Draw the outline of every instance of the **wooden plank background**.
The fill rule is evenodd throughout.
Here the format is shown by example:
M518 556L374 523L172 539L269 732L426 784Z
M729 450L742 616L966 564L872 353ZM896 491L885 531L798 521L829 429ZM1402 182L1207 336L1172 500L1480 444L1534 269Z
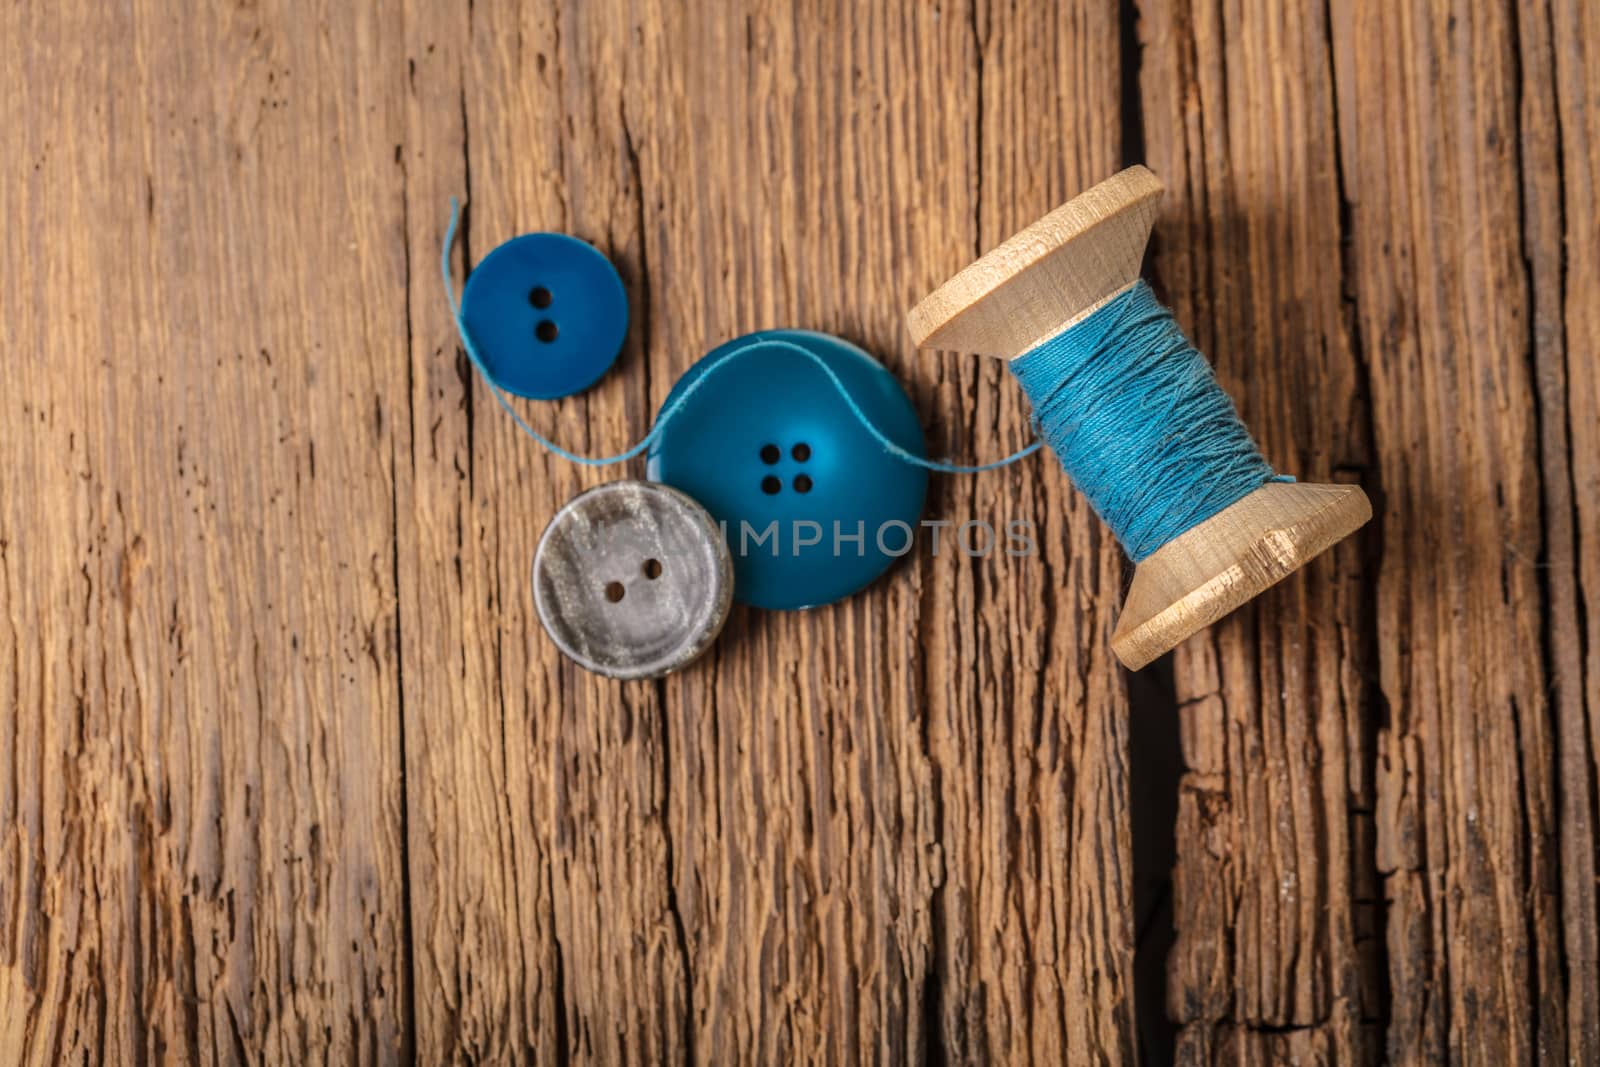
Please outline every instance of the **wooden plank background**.
M1600 1062L1600 949L1595 882L1600 780L1600 7L1577 0L1293 4L1148 0L934 4L584 2L119 4L67 0L0 10L0 330L0 1063L121 1062L1272 1062ZM941 279L1042 212L1131 161L1149 163L1170 187L1147 268L1281 470L1365 486L1378 516L1362 534L1138 678L1117 669L1106 645L1126 578L1120 551L1051 463L932 483L929 517L1037 522L1041 557L975 559L925 548L860 597L805 615L737 611L709 659L661 683L605 683L563 661L537 628L526 573L537 534L561 501L612 476L556 462L519 437L473 380L450 327L435 266L450 195L469 198L457 272L517 232L562 229L606 250L626 279L635 321L616 371L585 396L524 410L573 448L606 451L640 436L677 375L716 342L764 326L827 329L873 350L911 389L935 452L990 459L1027 440L1026 408L1002 367L955 353L913 354L902 312Z

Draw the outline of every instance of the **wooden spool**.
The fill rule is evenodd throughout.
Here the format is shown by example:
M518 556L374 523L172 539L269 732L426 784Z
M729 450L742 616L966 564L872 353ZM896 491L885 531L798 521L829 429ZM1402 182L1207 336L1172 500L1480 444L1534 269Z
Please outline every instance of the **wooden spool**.
M1134 166L1082 193L966 267L911 310L907 321L917 346L1014 358L1080 321L1135 284L1163 190L1160 180L1144 166ZM1371 517L1371 506L1359 486L1276 482L1265 485L1169 542L1138 564L1111 645L1128 668L1137 670L1271 586L1364 524Z

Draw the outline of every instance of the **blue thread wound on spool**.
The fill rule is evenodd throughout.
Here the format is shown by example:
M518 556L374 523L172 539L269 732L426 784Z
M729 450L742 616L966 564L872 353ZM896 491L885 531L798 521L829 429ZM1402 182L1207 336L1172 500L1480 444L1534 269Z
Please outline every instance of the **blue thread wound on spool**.
M1086 318L1011 361L1009 366L1032 403L1036 429L1135 563L1271 480L1294 481L1275 474L1254 443L1204 357L1191 344L1143 280Z
M884 451L909 464L944 473L977 473L1012 465L1048 443L1071 478L1136 562L1270 480L1294 481L1271 471L1206 363L1142 280L1083 321L1009 362L1033 407L1035 427L1043 438L1000 460L972 465L929 460L900 448L872 421L833 370L811 352L782 340L756 340L725 353L661 411L641 441L616 455L590 458L564 449L528 425L493 381L464 321L455 294L450 261L459 215L455 198L441 248L441 273L452 318L468 357L498 403L523 433L559 456L582 465L606 467L645 453L695 393L732 361L775 350L790 350L814 363L848 410Z

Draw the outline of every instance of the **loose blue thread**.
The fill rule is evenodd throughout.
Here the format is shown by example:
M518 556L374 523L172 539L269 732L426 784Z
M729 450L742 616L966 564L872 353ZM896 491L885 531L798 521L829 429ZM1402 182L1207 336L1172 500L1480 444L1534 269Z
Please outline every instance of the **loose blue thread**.
M1259 451L1203 356L1196 351L1142 279L1089 317L1013 360L1009 366L1033 405L1035 426L1075 483L1136 562L1271 480L1294 481L1276 474Z
M528 425L491 378L464 323L449 261L460 216L454 197L441 251L441 274L453 320L467 355L495 399L525 434L555 454L577 464L598 467L624 462L645 452L702 386L730 361L764 350L784 349L811 361L828 379L854 418L886 451L907 463L942 473L980 473L1016 463L1048 443L1066 472L1136 562L1269 481L1294 481L1275 474L1260 453L1208 366L1143 280L1081 322L1011 361L1009 366L1032 403L1034 423L1042 439L1000 460L974 466L927 460L894 443L872 422L834 371L818 355L789 341L755 340L725 353L661 411L646 435L631 448L611 456L587 457L564 449Z
M889 453L909 464L943 473L979 473L1012 464L1037 451L1043 444L1039 440L1001 460L977 465L962 465L926 459L914 454L892 441L873 423L832 368L816 354L796 344L778 339L755 340L729 351L713 363L660 412L650 430L637 444L615 455L600 457L582 456L561 447L530 426L514 408L505 394L493 381L467 329L457 300L450 261L459 219L459 202L451 197L451 215L441 250L441 273L450 310L464 348L482 380L501 406L525 434L558 456L581 465L599 467L624 462L645 452L700 388L732 360L764 350L784 349L807 359L825 375L860 425Z

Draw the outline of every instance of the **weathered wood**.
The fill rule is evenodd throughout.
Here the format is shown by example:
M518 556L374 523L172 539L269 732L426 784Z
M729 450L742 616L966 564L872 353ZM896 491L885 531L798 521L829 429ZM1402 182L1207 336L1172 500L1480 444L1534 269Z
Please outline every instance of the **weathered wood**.
M1038 515L1044 559L967 559L946 539L850 602L802 615L735 610L723 638L702 663L655 686L602 683L562 660L534 629L524 571L541 519L581 487L608 478L542 456L502 418L476 417L432 276L413 278L414 481L401 477L401 515L416 515L415 544L402 532L402 584L419 1050L430 1058L534 1048L557 1058L768 1062L946 1057L1124 1060L1132 1046L1122 683L1102 653L1121 563L1057 475L1036 469L935 486L929 517L993 522ZM930 447L989 457L1019 446L1028 429L1008 382L957 360L913 356L900 319L915 294L1064 190L1115 165L1116 127L1115 5L1096 1L1037 25L1029 9L971 16L841 5L794 12L589 4L553 11L478 3L468 19L417 7L407 48L415 63L408 191L412 264L431 262L451 181L471 186L466 249L474 257L520 230L564 229L595 241L622 269L638 323L615 372L589 395L529 409L536 422L577 447L603 451L639 437L676 376L713 344L754 328L796 324L836 332L880 355L908 384L931 425ZM1013 70L1033 67L1063 45L1096 65L1079 95L1042 112ZM1071 589L1076 608L1037 618L1039 587ZM1038 141L1028 172L1013 172L993 144ZM1015 56L993 66L985 55L995 26ZM1062 58L1041 72L1051 83L1078 70ZM1104 36L1070 31L1088 18ZM979 233L978 213L1004 210Z
M934 957L939 979L931 999L945 1050L961 1062L1131 1060L1132 871L1127 830L1126 711L1123 680L1106 652L1124 567L1118 547L1057 468L1029 463L999 475L939 481L933 507L945 517L1034 517L1042 558L1027 566L997 568L953 552L923 563L919 638L925 649L919 674L946 882L934 901ZM914 217L908 242L946 241L916 272L895 268L907 288L899 312L962 264L1122 165L1116 6L1092 1L1048 4L978 4L971 15L980 90L965 104L977 150L966 191L956 186ZM939 385L918 395L920 409L935 414L932 447L979 458L1000 455L1026 441L1026 403L997 362L923 355L907 365L909 377L923 386L931 369ZM913 174L945 172L937 151L922 151ZM939 83L938 72L924 68L906 74L925 87ZM976 233L965 227L965 212L975 214Z
M1291 1057L1350 1063L1371 1057L1363 1019L1381 1012L1381 990L1366 964L1380 920L1370 868L1369 697L1361 679L1368 668L1370 605L1363 602L1362 543L1374 539L1370 527L1179 650L1175 666L1186 773L1181 786L1174 886L1176 942L1169 965L1168 1011L1181 1026L1177 1051L1181 1062L1266 1061ZM1153 277L1189 334L1208 356L1273 466L1309 481L1346 480L1382 488L1371 472L1365 359L1342 303L1340 185L1333 88L1322 14L1293 4L1141 4L1143 126L1148 160L1170 185L1169 206L1157 228Z
M390 432L405 416L394 345L406 324L395 149L403 58L391 22L369 7L336 4L180 8L142 0L129 4L9 5L0 16L0 119L8 139L1 183L11 220L0 235L0 317L7 341L0 365L0 695L0 1062L213 1062L259 1056L280 1062L393 1060L403 1052L408 1021ZM329 51L330 38L363 47Z
M1051 464L933 482L929 518L1036 521L1039 558L967 558L946 530L860 598L805 615L736 611L709 657L663 683L607 683L562 660L537 627L527 567L544 520L582 488L641 470L579 471L523 442L472 379L451 332L435 267L449 194L471 196L460 264L527 229L569 229L610 253L627 280L636 322L616 370L585 396L523 410L573 447L599 450L638 438L677 375L713 344L755 327L800 325L838 332L883 357L914 394L934 452L991 459L1026 440L1026 405L999 365L912 349L902 313L954 269L1142 151L1122 104L1140 103L1143 155L1168 185L1152 273L1277 467L1373 490L1379 521L1176 656L1184 753L1169 998L1185 1062L1590 1061L1600 1058L1600 949L1595 882L1600 740L1600 78L1600 8L1580 2L1324 5L1139 0L1140 67L1123 79L1118 3L925 5L592 3L112 5L71 2L0 8L0 189L11 209L0 258L0 1063L347 1060L1124 1062L1134 1057L1126 696L1107 649L1125 570L1112 540Z
M507 222L497 236L481 224L504 191L527 190L527 211L549 219L548 230L572 226L559 212L567 196L592 226L610 198L623 218L622 181L612 139L570 137L574 168L585 180L571 189L548 165L574 130L553 102L557 62L594 62L556 49L553 10L530 8L527 27L488 20L489 8L419 3L405 5L406 127L402 144L410 327L403 373L410 386L410 420L395 436L404 692L416 1050L425 1063L473 1057L489 1061L529 1054L540 1062L557 1062L578 1041L591 1057L616 1059L624 1026L635 1059L660 1060L672 1043L665 1030L682 1014L682 961L660 932L668 909L656 877L665 848L659 812L658 736L653 730L623 749L648 686L630 687L624 714L591 714L600 680L563 703L554 675L563 661L540 633L526 579L533 546L553 507L600 480L523 447L502 420L478 416L487 401L455 339L435 267L450 196L467 196L456 260L484 254L502 239L540 226ZM623 974L639 1005L630 1015L613 992L614 1026L597 1028L569 1017L563 982L588 990L614 987L631 952L565 971L557 930L599 906L592 882L555 901L571 884L552 837L535 831L543 820L561 827L559 842L591 859L602 845L612 924L582 923L588 934L641 932L653 953ZM543 424L581 446L588 443L577 424L592 418L595 436L624 433L621 398L601 406L580 398L558 406L564 417ZM469 182L472 114L502 114L506 123L521 121L513 139L502 126L478 132L479 159L524 159L524 168L498 182ZM589 819L593 803L609 818L575 830L568 781L598 781L580 800L575 817ZM509 79L495 63L525 40L529 77ZM527 546L523 560L502 559L501 538ZM541 122L520 99L530 93L541 102ZM617 367L638 359L632 342Z
M1309 13L1279 6L1146 4L1145 131L1154 166L1170 155L1191 174L1182 248L1167 244L1157 266L1180 302L1200 283L1192 314L1217 322L1218 362L1253 411L1343 410L1349 421L1293 470L1343 469L1379 492L1385 505L1371 560L1336 556L1322 586L1349 593L1320 601L1320 621L1285 632L1285 603L1268 605L1279 626L1238 621L1178 656L1190 770L1179 834L1179 938L1169 992L1190 1059L1232 1058L1284 1028L1329 1032L1337 1060L1377 1052L1362 1037L1376 1021L1394 1060L1520 1062L1588 1048L1593 1024L1565 1018L1565 1002L1593 1017L1593 885L1580 876L1567 878L1570 985L1564 982L1555 871L1555 746L1545 694L1546 656L1565 685L1567 731L1580 747L1563 764L1585 800L1563 844L1580 869L1592 863L1592 774L1576 645L1540 645L1544 588L1570 620L1578 613L1568 464L1561 338L1552 334L1562 296L1550 257L1561 229L1546 200L1530 195L1526 235L1519 187L1516 41L1505 9L1473 4L1434 13L1417 4ZM1530 175L1553 162L1548 99L1525 104ZM1529 356L1527 257L1544 297L1532 354L1546 381L1536 392ZM1196 277L1188 255L1198 226L1215 260ZM1555 524L1541 581L1541 512L1561 511ZM1384 876L1385 913L1371 904L1373 857ZM1234 361L1219 350L1243 336L1255 359ZM1385 977L1369 956L1381 925ZM1523 50L1548 61L1549 33Z
M1559 763L1558 812L1568 1060L1583 1063L1600 1062L1600 908L1596 897L1597 751L1600 747L1600 361L1600 251L1594 240L1594 221L1600 214L1600 12L1594 4L1557 2L1518 6L1516 25L1522 81L1519 120L1524 237L1521 246L1530 288L1532 369L1536 381L1544 548L1542 586L1546 599L1541 633L1553 707Z
M1334 20L1332 43L1339 97L1341 155L1349 198L1357 326L1370 361L1376 450L1386 502L1377 610L1379 680L1388 715L1377 733L1377 857L1386 885L1391 1009L1387 1048L1397 1062L1433 1062L1444 1055L1493 1064L1566 1057L1556 857L1554 750L1541 641L1539 413L1531 366L1528 278L1522 252L1515 30L1506 7L1483 2L1445 11L1411 3Z

